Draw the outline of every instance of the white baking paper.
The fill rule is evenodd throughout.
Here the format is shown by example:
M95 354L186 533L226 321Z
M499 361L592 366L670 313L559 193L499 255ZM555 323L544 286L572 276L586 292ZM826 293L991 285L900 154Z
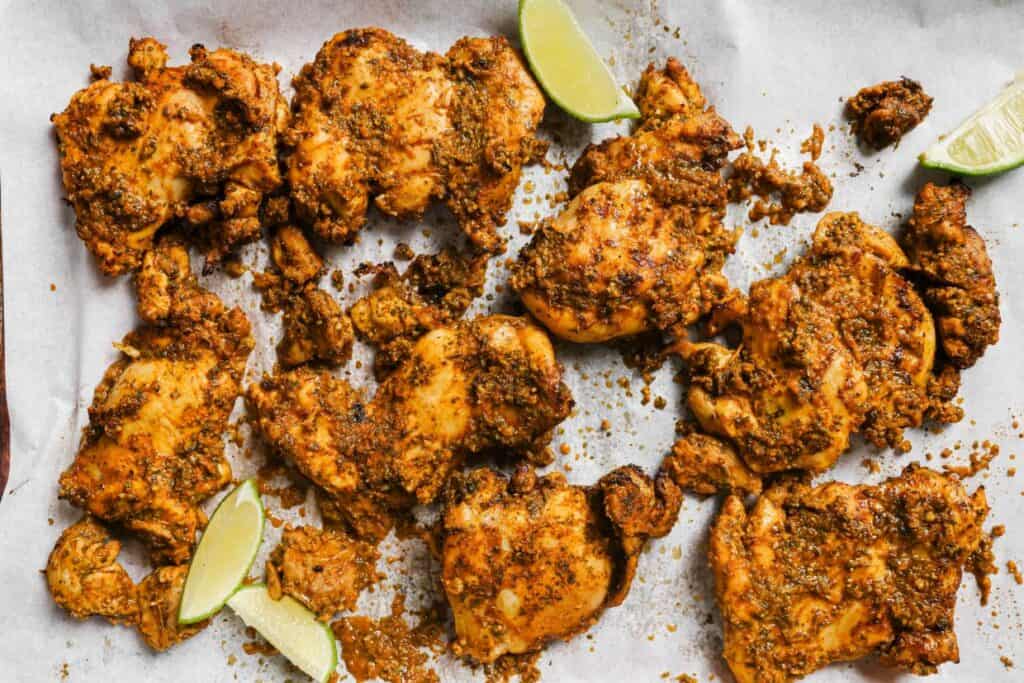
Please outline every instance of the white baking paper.
M262 681L303 680L280 659L246 656L241 622L225 610L204 633L163 654L152 654L134 632L95 620L77 623L52 604L40 572L58 533L80 514L57 498L57 476L73 457L94 387L117 352L110 346L137 323L128 279L103 279L73 232L73 214L61 201L56 148L49 120L87 80L89 63L112 64L121 76L129 38L152 35L169 45L173 63L183 62L192 43L237 48L282 65L282 86L337 30L370 25L385 27L423 48L442 52L460 36L502 33L515 39L516 3L378 0L200 1L174 2L0 2L0 125L8 387L12 418L12 473L0 510L0 681ZM857 210L869 221L895 230L910 211L914 192L926 181L944 178L916 167L915 155L1007 84L1023 64L1024 3L1011 0L826 3L811 0L675 2L568 0L622 82L634 84L646 62L680 57L721 112L740 132L749 123L791 166L800 163L799 145L816 121L829 128L821 165L835 180L832 210ZM981 608L972 578L965 579L956 616L962 664L943 666L933 681L1024 681L1023 590L1005 571L1006 560L1024 561L1024 476L1007 476L1024 444L1012 424L1021 411L1024 233L1021 229L1024 170L976 182L968 216L987 241L1002 294L1002 341L965 375L962 392L968 419L937 434L911 431L911 454L871 453L861 444L824 477L872 483L959 442L952 461L965 461L971 442L992 439L1003 447L990 470L968 483L986 485L994 524L1007 524L1007 534L994 545L1000 566L989 607ZM721 637L706 560L706 538L717 502L688 497L672 535L650 545L628 598L585 635L547 649L539 661L544 681L657 681L687 672L702 681L730 679L720 657ZM617 465L634 462L653 472L669 448L682 401L671 365L658 372L650 391L668 402L662 410L641 402L642 382L610 348L561 345L557 348L578 407L555 438L572 449L552 466L583 485ZM918 78L936 99L932 115L896 149L864 155L854 146L841 120L842 102L862 86L903 75ZM426 252L457 233L449 214L436 209L418 223L399 224L374 216L358 247L329 249L329 260L352 281L356 263L389 259L398 240ZM737 286L780 270L802 247L818 216L800 215L790 227L747 229L726 271ZM422 543L391 541L385 548L387 582L360 600L361 613L385 614L394 590L408 591L412 607L430 598L436 569ZM217 273L205 283L249 313L260 344L249 365L253 377L272 364L278 321L260 312L249 274L234 282ZM537 189L519 194L508 228L511 258L526 239L514 225L554 212L544 197L564 189L564 175L534 166L523 174ZM551 106L543 134L557 138L548 159L571 163L587 143L627 129L624 125L589 126L570 119ZM810 677L815 681L903 680L869 661L833 666ZM495 259L488 274L490 296L475 311L507 310L504 259ZM444 657L434 667L445 681L481 680L482 674ZM246 460L232 444L229 449L238 477L251 475L262 459ZM371 387L365 348L359 348L365 369L346 368L354 383ZM263 245L245 248L244 261L259 269L267 262ZM146 572L137 547L123 553L136 580ZM859 463L868 455L882 466L874 475ZM335 293L347 306L363 291ZM732 224L744 225L742 207L732 207ZM269 525L264 554L280 533Z

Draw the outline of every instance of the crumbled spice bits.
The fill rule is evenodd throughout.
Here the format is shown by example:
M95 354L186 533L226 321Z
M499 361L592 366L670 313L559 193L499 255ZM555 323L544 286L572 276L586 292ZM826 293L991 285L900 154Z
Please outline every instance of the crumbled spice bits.
M810 155L812 161L816 161L820 157L824 141L825 135L824 130L820 124L814 123L811 136L801 143L801 152Z
M980 444L975 442L969 456L969 465L956 465L944 464L943 469L948 472L956 474L962 478L967 478L975 476L980 472L988 469L990 463L1000 452L1000 446L987 440ZM944 449L941 454L943 458L948 458L951 453L948 449Z
M491 664L483 666L486 678L486 683L508 683L513 680L517 680L521 683L538 683L542 677L537 665L541 652L535 652L518 655L504 655Z
M767 217L772 225L787 225L797 213L823 211L830 201L833 193L831 182L814 162L805 162L801 174L783 169L772 154L767 164L760 158L749 152L744 152L733 162L732 173L728 179L728 193L730 202L741 202L758 196L748 214L748 218L754 222Z
M927 95L919 82L904 77L897 81L886 81L862 89L847 101L846 114L852 121L852 131L864 142L878 150L897 143L906 134L920 123L930 111L934 99Z

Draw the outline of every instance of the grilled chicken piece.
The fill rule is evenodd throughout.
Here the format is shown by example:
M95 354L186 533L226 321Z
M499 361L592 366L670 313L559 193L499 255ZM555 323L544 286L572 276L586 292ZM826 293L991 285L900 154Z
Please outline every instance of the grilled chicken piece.
M443 520L442 583L453 614L457 639L452 650L477 662L488 663L503 655L537 651L553 640L566 640L593 625L605 608L620 604L628 592L639 554L648 538L666 535L676 518L681 498L678 489L664 477L653 483L637 468L629 466L612 471L592 487L570 486L559 472L537 478L531 469L520 468L511 481L487 467L455 476L446 494Z
M573 168L569 186L576 196L559 216L542 224L515 264L510 282L529 311L554 334L574 342L600 342L654 330L677 334L711 310L730 289L720 271L737 238L722 225L726 201L725 183L718 171L729 151L740 145L736 132L707 105L698 87L678 62L671 58L663 71L649 66L642 76L638 101L645 120L632 136L615 138L589 147Z
M865 142L878 150L899 142L902 137L918 125L930 112L933 99L925 93L920 83L905 77L898 81L887 81L863 88L853 97L847 101L846 112L853 121L853 131Z
M385 509L432 502L449 476L467 457L493 450L512 451L540 463L552 428L568 415L572 402L545 332L522 318L494 315L440 327L418 339L407 359L383 381L374 397L365 404L346 382L325 374L301 369L267 378L249 388L248 397L259 430L276 449L340 504L332 510L348 517L345 501L366 498L352 508L351 526L356 533L387 530Z
M260 232L258 212L262 196L281 184L277 161L277 135L286 126L287 108L277 85L278 66L258 63L241 53L225 49L208 51L198 44L191 49L191 65L168 67L165 47L152 38L131 41L128 59L138 80L116 84L103 77L74 95L65 111L52 117L59 143L62 177L66 194L76 213L76 229L106 275L117 275L138 269L158 230L173 219L183 219L198 231L210 262L217 262L235 245L258 239Z
M293 123L287 135L293 149L287 167L292 196L299 214L324 240L349 242L363 225L370 198L383 213L400 218L419 217L433 199L444 198L473 242L486 251L500 251L502 243L495 228L504 221L523 165L541 156L545 147L533 136L544 111L544 98L520 58L504 38L462 38L443 56L420 52L398 37L377 27L339 32L323 46L312 63L306 65L294 82Z
M282 594L290 595L315 613L323 620L328 620L341 610L354 610L360 593L379 579L374 565L380 556L375 547L369 543L354 539L341 532L305 526L285 529L280 545L272 552L267 564L268 589L273 599L280 599Z
M121 546L100 523L87 515L78 522L64 530L50 555L45 573L48 586L54 601L76 618L83 619L96 615L105 617L113 623L133 624L137 622L139 609L134 583L117 559Z
M983 354L988 346L998 342L1000 322L999 299L991 263L984 241L975 229L966 224L966 201L970 195L970 188L958 183L944 187L927 183L917 195L913 215L900 240L909 257L911 271L921 279L924 300L936 318L938 334L945 357L955 368L962 369L972 366Z
M761 493L762 485L760 477L750 470L732 447L721 439L697 432L693 432L677 440L670 455L663 460L661 467L681 489L707 496L722 493L734 493L740 496L750 494L757 495Z
M278 360L284 367L292 367L313 361L332 366L342 365L350 359L354 340L351 321L331 295L309 282L300 290L289 297L284 306L283 335L277 347Z
M882 663L918 674L934 673L940 663L958 660L957 638L953 630L956 597L965 564L982 542L982 524L988 511L983 488L969 496L957 478L912 465L899 476L876 486L855 486L834 482L815 487L796 482L781 483L765 492L749 512L739 497L730 495L712 529L710 551L716 595L725 627L724 657L738 683L785 683L802 677L830 663L879 654Z
M147 253L137 279L139 313L147 324L127 335L118 346L123 356L109 367L95 393L90 415L76 459L60 477L60 496L97 517L139 534L151 549L155 564L182 564L190 558L197 530L207 521L199 504L231 481L231 469L223 454L223 437L253 343L247 317L238 308L227 310L217 296L199 287L189 267L188 253L180 246L167 243Z
M139 616L138 628L145 642L155 651L162 651L197 634L211 623L208 619L194 624L184 625L178 623L178 614L185 582L189 569L188 565L159 567L138 584Z
M934 377L935 331L931 316L911 284L897 272L907 266L907 258L888 234L862 222L856 214L835 213L824 216L815 232L811 249L783 275L754 283L748 302L737 298L716 313L716 325L739 322L744 341L736 351L713 343L679 343L692 379L687 403L704 430L730 440L751 470L762 473L792 469L825 470L847 449L850 435L862 429L871 443L906 450L903 429L920 425L925 418L956 420L959 415L945 409L951 397Z

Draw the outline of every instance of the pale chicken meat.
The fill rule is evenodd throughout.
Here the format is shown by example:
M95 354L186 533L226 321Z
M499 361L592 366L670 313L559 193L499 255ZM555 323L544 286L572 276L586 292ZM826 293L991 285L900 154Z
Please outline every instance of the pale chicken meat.
M407 359L384 379L373 398L365 402L344 380L305 369L269 377L249 388L248 397L257 427L271 445L336 500L364 499L351 509L350 525L355 531L387 531L385 509L433 501L452 472L469 457L497 450L516 453L535 462L547 462L546 447L554 427L567 416L573 403L549 340L543 330L522 318L494 315L459 322L430 331L414 344ZM336 511L348 517L345 504Z
M345 31L332 37L294 81L293 120L287 135L291 148L288 163L288 178L298 214L322 239L349 242L363 226L370 201L383 213L400 218L418 217L434 199L445 200L472 241L486 251L500 250L503 242L495 228L504 222L523 165L540 157L546 147L533 135L543 115L544 98L519 56L504 38L462 38L444 56L417 50L398 37L378 27Z
M285 529L280 545L272 552L267 564L267 582L271 597L275 599L288 595L299 601L325 621L331 618L339 611L355 609L357 600L362 591L377 581L379 577L374 566L380 554L372 544L352 538L341 532L305 526Z
M672 58L663 71L650 66L642 76L638 101L645 120L635 133L588 147L573 169L569 184L575 196L560 215L542 223L529 244L521 250L510 283L528 310L555 335L576 342L600 342L656 330L678 336L726 296L730 286L720 271L737 238L722 225L726 200L725 184L718 170L729 151L739 145L739 139L726 122L710 108L684 68Z
M138 628L144 640L153 650L163 651L197 634L209 624L209 619L192 624L179 624L178 617L179 609L185 582L190 568L186 565L158 567L138 584L139 617Z
M192 554L196 531L206 523L200 504L231 481L231 469L223 454L228 418L239 392L243 371L253 344L249 324L241 309L227 309L218 297L200 287L190 269L188 253L179 245L163 245L147 253L137 279L139 312L146 324L125 337L118 346L122 357L109 367L94 394L89 421L73 464L60 476L60 496L96 517L136 533L147 543L157 564L186 562Z
M131 41L128 61L138 80L120 83L101 78L74 95L65 111L52 117L59 144L61 172L67 198L76 212L76 229L104 273L115 276L138 268L160 229L171 221L182 221L193 230L211 262L219 261L233 246L260 238L259 206L264 195L282 184L277 161L278 136L287 123L287 106L278 89L276 65L258 63L242 53L226 49L209 51L198 45L191 48L191 65L168 67L165 47L152 38Z
M904 428L919 426L925 419L954 420L960 416L947 405L952 396L938 390L935 378L935 328L930 313L909 281L899 273L909 262L892 237L851 214L832 213L820 220L810 250L780 276L754 283L747 300L735 297L714 314L716 327L738 322L743 338L737 350L713 343L679 343L692 377L687 403L702 428L731 442L749 467L760 474L790 469L825 470L847 449L850 435L861 430L873 444L905 450Z
M666 477L653 482L636 467L627 465L608 474L592 487L570 486L559 472L538 478L529 468L521 467L510 481L487 467L455 476L446 494L442 522L441 581L454 618L456 640L452 648L456 654L487 664L504 655L537 651L553 640L567 640L593 625L605 608L620 604L628 593L639 555L648 538L664 536L671 528L678 513L682 495Z
M113 538L105 527L93 518L86 516L63 531L49 557L45 574L50 593L55 602L76 618L83 619L93 616L102 616L114 623L135 624L139 610L134 583L117 559L121 549L121 543Z
M964 566L983 541L982 526L988 511L983 488L969 495L956 477L911 465L901 475L874 486L832 482L814 487L791 480L769 488L748 511L739 497L729 496L711 531L710 560L715 579L715 592L724 625L724 657L737 683L788 683L833 662L847 661L877 654L883 664L918 674L934 673L939 665L960 660L953 616Z

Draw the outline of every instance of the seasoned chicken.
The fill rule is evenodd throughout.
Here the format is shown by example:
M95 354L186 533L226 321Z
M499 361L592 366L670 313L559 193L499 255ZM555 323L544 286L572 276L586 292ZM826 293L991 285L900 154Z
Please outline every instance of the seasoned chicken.
M145 642L155 651L162 651L195 635L207 626L210 622L206 620L190 625L181 625L178 621L178 612L185 582L189 569L187 565L159 567L141 581L138 586L139 616L138 628Z
M721 439L693 431L677 440L670 454L663 460L661 467L678 487L703 495L713 495L719 493L734 493L738 495L761 494L762 484L760 477L750 470L732 447Z
M231 481L231 469L223 454L223 437L253 343L247 317L238 308L227 310L217 296L199 287L189 267L188 253L179 245L166 244L146 253L136 281L140 315L147 324L127 335L118 346L123 356L109 367L94 395L89 418L76 459L60 477L60 496L97 517L139 534L151 549L155 564L181 564L190 558L197 530L206 523L199 504Z
M304 526L297 528L286 528L280 544L272 553L267 563L268 590L274 599L279 599L283 593L289 595L302 603L325 621L341 610L354 610L360 593L379 579L374 565L379 558L378 550L369 543L354 539L341 532Z
M730 202L742 202L756 195L759 199L754 202L748 213L748 219L753 222L767 217L771 225L788 225L796 213L807 212L819 212L825 209L832 197L833 192L832 183L814 162L805 162L800 173L783 169L778 163L773 152L767 164L751 152L744 152L732 163L732 172L728 180Z
M935 329L929 312L909 282L896 271L907 266L907 258L888 234L862 222L856 214L832 213L820 220L810 251L794 263L784 275L754 283L747 302L736 297L716 313L716 323L739 322L744 338L738 350L711 343L679 343L692 377L687 403L704 430L731 440L750 469L762 473L798 468L819 471L829 467L847 447L850 435L862 429L870 442L906 450L903 429L920 425L924 419L955 420L959 416L945 405L953 396L939 390L934 377Z
M649 66L642 76L638 101L645 121L632 136L615 138L588 148L573 169L569 184L576 196L559 216L542 223L530 243L520 251L510 282L529 311L553 333L574 342L599 342L655 330L679 334L724 298L730 287L720 272L737 236L724 228L725 184L717 170L728 152L739 145L739 138L705 101L698 87L678 62L671 58L663 71Z
M354 303L350 312L355 329L362 339L378 347L375 367L379 375L391 370L408 354L414 341L428 331L453 323L463 315L473 300L482 294L487 264L487 255L463 255L449 248L435 254L422 254L415 257L400 276L391 262L357 270L357 274L374 272L374 291Z
M568 639L592 626L605 608L620 604L628 592L639 554L648 538L666 535L676 519L682 495L666 477L653 482L637 468L629 466L612 471L592 487L570 486L559 472L539 478L529 468L521 467L510 481L490 468L479 469L453 477L445 497L442 527L442 584L453 615L457 639L452 651L482 663L490 663L502 655L536 651L555 639Z
M909 257L909 268L921 281L923 297L936 319L936 325L944 356L955 368L962 369L972 366L989 346L998 342L1000 322L999 299L991 263L984 241L974 228L966 224L966 201L970 195L970 188L958 183L943 187L928 183L919 192L915 201L913 215L901 237L901 242Z
M184 219L197 233L211 262L216 262L235 245L258 239L261 232L258 213L262 196L281 184L277 160L277 140L287 121L287 107L278 90L276 65L260 64L243 54L225 49L210 52L199 45L192 47L189 66L168 67L165 47L152 38L131 41L128 59L138 80L116 84L103 77L74 95L65 111L52 117L59 143L62 177L66 194L76 213L76 229L106 275L118 275L139 268L159 229L173 219Z
M711 531L710 561L715 577L715 591L724 624L724 657L738 683L784 683L798 679L832 662L854 660L876 652L884 664L919 674L934 673L940 663L958 660L957 638L953 630L956 597L965 564L982 540L982 524L988 511L983 488L969 496L957 478L912 465L899 476L874 487L833 482L815 487L793 481L771 487L748 512L740 498L730 495Z
M862 89L846 102L846 115L853 120L853 131L866 143L879 150L896 143L922 121L931 110L933 99L925 93L920 83L905 77L897 81L882 82Z
M544 99L519 56L504 38L462 38L444 56L418 51L403 40L377 27L341 32L328 41L294 81L293 121L287 135L292 149L288 164L288 178L298 215L327 241L350 241L363 225L371 196L379 211L402 219L420 215L433 199L445 199L474 244L490 252L502 249L496 226L503 223L523 165L540 157L545 147L533 135L543 115Z
M125 569L116 561L122 545L99 523L87 515L78 522L64 530L50 555L45 572L47 583L53 600L76 618L83 619L96 615L103 616L113 623L135 624L139 610L134 584Z
M301 289L290 296L284 306L283 336L277 347L278 360L284 367L292 367L313 361L321 362L332 367L346 363L351 356L354 339L351 322L332 296L312 283L308 283Z
M271 445L331 496L364 497L372 503L354 506L351 525L356 532L381 528L382 507L407 507L414 501L425 503L434 500L450 474L469 456L495 450L516 452L536 462L546 462L544 450L552 428L568 415L572 401L546 333L524 319L495 314L435 329L417 340L408 358L383 381L373 398L364 404L344 380L302 369L268 378L249 388L248 397L258 428ZM345 505L335 512L346 516Z
M271 257L283 277L289 281L299 285L303 285L317 277L322 272L324 265L323 259L311 245L301 230L293 225L285 224L276 231L271 241Z

